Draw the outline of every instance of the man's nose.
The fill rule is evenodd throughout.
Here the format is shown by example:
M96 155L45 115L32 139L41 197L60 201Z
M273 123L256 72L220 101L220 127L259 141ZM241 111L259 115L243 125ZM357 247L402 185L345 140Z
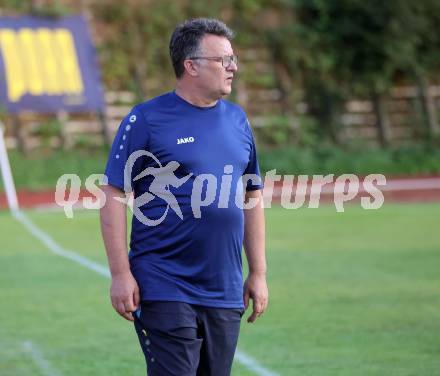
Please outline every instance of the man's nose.
M238 64L233 61L231 61L231 62L227 69L226 69L227 71L236 72L238 69Z

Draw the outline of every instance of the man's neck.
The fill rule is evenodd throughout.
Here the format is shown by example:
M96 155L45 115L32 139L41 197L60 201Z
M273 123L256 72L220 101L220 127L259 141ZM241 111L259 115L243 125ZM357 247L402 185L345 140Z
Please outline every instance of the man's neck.
M182 98L186 101L193 105L200 107L210 107L215 106L218 101L218 99L207 98L201 94L196 92L195 90L191 90L184 88L180 85L176 85L175 92L178 96Z

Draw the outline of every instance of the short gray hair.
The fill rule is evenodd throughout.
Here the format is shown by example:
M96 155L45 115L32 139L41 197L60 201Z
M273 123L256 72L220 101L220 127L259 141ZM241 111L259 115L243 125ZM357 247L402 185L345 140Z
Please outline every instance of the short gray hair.
M196 19L188 20L177 26L172 35L169 46L170 55L176 77L179 78L184 74L184 60L196 55L199 49L200 41L205 34L211 34L224 37L231 41L234 37L234 32L224 23L216 19L204 18L198 18Z

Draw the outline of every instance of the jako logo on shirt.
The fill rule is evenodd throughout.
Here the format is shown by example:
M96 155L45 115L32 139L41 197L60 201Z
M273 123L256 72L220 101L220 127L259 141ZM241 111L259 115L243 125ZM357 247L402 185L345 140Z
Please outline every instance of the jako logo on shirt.
M192 143L194 142L194 137L186 137L184 138L178 138L177 140L177 144Z

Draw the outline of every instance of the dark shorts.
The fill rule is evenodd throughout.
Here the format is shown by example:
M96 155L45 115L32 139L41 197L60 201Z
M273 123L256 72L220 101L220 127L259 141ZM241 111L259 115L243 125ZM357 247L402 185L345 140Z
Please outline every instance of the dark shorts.
M206 307L179 302L151 301L143 301L141 305L141 309L132 315L135 317L135 328L146 360L148 376L166 376L170 375L183 376L225 376L230 375L231 368L239 334L241 316L243 315L243 309Z

